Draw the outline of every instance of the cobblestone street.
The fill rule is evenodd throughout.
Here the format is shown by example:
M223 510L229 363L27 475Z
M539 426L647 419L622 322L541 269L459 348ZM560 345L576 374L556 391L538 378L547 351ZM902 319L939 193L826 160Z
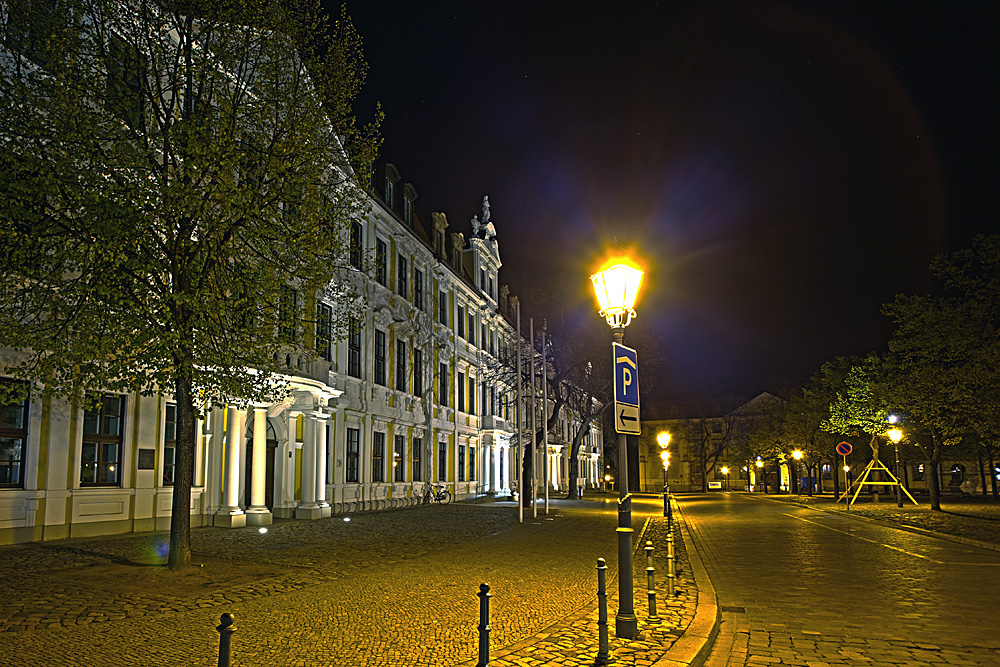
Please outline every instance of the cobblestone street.
M167 534L160 533L2 547L2 604L0 608L0 665L214 665L220 613L234 613L237 630L233 637L233 665L475 665L480 581L492 584L491 645L494 665L592 665L598 649L595 564L598 556L608 559L612 664L649 666L676 643L694 616L696 594L679 532L677 597L665 604L666 551L655 553L661 592L659 622L647 623L645 557L640 548L634 560L635 606L642 633L639 641L614 640L616 503L609 498L586 501L554 501L550 513L518 525L516 506L506 503L420 507L308 522L282 521L263 534L253 529L196 529L193 534L194 562L204 565L179 582L162 569ZM636 502L636 541L650 539L664 547L667 532L656 502Z

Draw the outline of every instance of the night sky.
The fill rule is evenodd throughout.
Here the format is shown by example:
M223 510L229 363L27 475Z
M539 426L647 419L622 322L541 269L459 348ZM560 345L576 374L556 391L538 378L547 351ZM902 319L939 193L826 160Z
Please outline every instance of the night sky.
M349 0L346 5L364 41L370 77L355 109L363 120L380 100L385 114L382 155L418 190L418 212L444 211L454 229L465 226L488 194L504 266L500 277L519 295L560 275L564 301L597 318L588 280L611 241L636 248L647 268L646 282L627 341L658 333L667 362L652 384L655 398L752 393L807 379L825 359L884 348L891 327L878 310L897 293L921 293L932 287L927 265L937 253L967 246L976 233L995 231L998 167L1000 2L870 2L433 2Z

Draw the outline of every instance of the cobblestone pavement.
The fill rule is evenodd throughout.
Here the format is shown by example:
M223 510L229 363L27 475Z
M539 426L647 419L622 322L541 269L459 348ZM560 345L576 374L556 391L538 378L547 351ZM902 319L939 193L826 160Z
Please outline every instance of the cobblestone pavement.
M596 558L607 558L609 593L616 591L615 501L608 499L579 501L554 501L550 513L519 525L513 504L429 506L308 522L279 521L264 535L253 529L194 529L194 562L205 562L205 572L227 566L235 574L214 585L209 575L202 590L149 580L150 571L163 572L163 582L173 582L162 568L167 535L160 533L0 547L0 665L214 665L220 613L235 614L233 665L475 665L480 581L492 583L491 645L494 665L592 665L597 651ZM676 533L678 563L677 596L664 605L666 576L659 577L661 622L652 624L646 616L645 555L635 557L635 604L642 634L638 641L611 640L612 665L650 665L672 648L693 618L697 596L680 533ZM636 539L665 542L665 529L656 504L635 502ZM666 549L654 551L654 566L665 575ZM609 602L612 633L617 600Z
M720 635L706 662L707 667L779 665L868 665L874 667L893 665L1000 665L1000 636L997 632L995 609L1000 591L1000 553L872 521L858 521L859 512L819 512L793 503L772 502L744 494L713 494L678 498L693 537L693 546L704 562L717 593L722 622ZM960 517L950 527L961 534Z

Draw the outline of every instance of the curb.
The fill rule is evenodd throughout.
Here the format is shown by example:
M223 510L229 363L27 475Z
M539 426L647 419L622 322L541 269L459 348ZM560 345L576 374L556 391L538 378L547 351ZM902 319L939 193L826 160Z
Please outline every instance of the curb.
M801 507L815 511L846 517L852 519L876 524L906 532L928 536L948 541L1000 552L1000 544L991 543L932 530L906 524L900 524L847 512L834 511L799 502L773 499L765 496L764 498L754 498L768 500L768 501Z
M694 618L681 636L652 667L699 667L703 665L711 650L719 633L720 617L717 595L701 559L700 553L684 520L676 523L680 528L686 545L690 545L687 554L698 593ZM676 506L675 512L680 513L680 507Z

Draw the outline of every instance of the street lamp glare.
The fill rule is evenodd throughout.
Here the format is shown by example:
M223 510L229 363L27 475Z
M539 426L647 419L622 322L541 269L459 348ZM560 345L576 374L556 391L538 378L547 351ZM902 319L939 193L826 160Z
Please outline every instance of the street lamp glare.
M794 450L792 453L793 458L796 460L801 460L803 455L803 453L799 450Z
M895 444L899 442L902 438L902 430L895 428L889 430L886 434L889 439Z
M600 313L612 328L625 328L635 315L634 306L644 272L638 268L632 260L620 256L608 261L601 270L590 277L600 306Z
M662 448L668 447L671 437L671 435L667 432L659 432L656 437L658 445Z
M755 463L756 467L761 468L764 466L764 462L762 460L758 459Z
M660 457L663 464L664 469L669 469L669 462L670 454L668 450L664 450L660 452Z
M722 474L727 475L729 474L730 470L728 467L722 467L721 470Z

